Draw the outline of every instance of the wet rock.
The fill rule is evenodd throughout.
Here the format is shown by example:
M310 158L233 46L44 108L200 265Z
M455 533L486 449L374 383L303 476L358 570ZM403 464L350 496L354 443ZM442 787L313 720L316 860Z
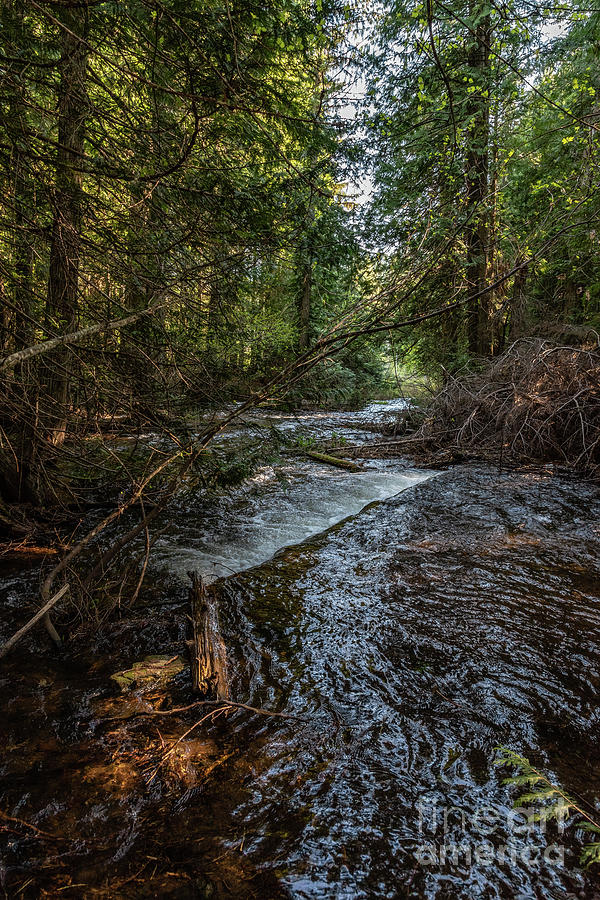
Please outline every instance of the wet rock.
M166 683L178 674L186 667L187 663L181 656L155 655L149 655L139 662L134 663L131 668L113 674L109 677L118 685L122 692L142 687L153 686Z

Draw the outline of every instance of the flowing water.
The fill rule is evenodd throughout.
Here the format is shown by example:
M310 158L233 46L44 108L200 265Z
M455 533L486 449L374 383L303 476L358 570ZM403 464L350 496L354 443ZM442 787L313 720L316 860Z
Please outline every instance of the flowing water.
M554 477L551 472L500 472L488 466L455 467L435 474L394 461L370 462L356 475L293 458L265 468L228 497L182 501L158 549L157 561L170 572L170 587L101 631L92 650L79 650L76 638L63 658L55 658L33 634L5 663L1 673L6 747L1 784L6 843L1 873L7 896L390 898L599 898L600 879L577 865L582 843L592 838L568 825L527 823L512 807L517 793L494 763L499 745L525 754L591 813L599 806L600 670L600 491L597 485ZM120 695L107 676L150 653L180 654L186 636L185 571L194 567L217 580L234 700L297 717L275 718L240 710L199 726L175 746L174 742L207 712L198 709L176 716L129 718L140 711L191 703L186 670L169 683ZM276 424L319 436L329 432L366 439L377 409L362 417L305 415L299 422L281 416ZM24 591L34 591L39 574L7 574L2 585L6 634L16 626ZM157 771L162 741L172 755Z
M430 472L420 471L400 462L364 461L358 473L337 469L304 457L301 447L317 440L362 443L373 435L367 430L390 420L407 405L405 399L375 403L355 412L319 412L254 414L246 417L243 423L246 434L259 435L263 429L276 429L281 436L300 435L304 444L286 461L263 466L238 490L218 500L198 497L192 505L186 496L174 505L173 524L167 536L158 542L155 560L184 578L189 570L199 571L206 580L235 573L265 562L282 548L297 544L360 512L370 502L386 499L431 476ZM223 436L222 440L243 440L244 431L238 425Z

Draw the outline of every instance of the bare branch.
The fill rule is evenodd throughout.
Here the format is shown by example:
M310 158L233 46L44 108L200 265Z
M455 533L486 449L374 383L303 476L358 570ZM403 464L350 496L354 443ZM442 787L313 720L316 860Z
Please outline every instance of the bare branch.
M165 304L155 304L129 316L118 320L107 320L92 326L33 345L11 354L0 361L0 372L5 372L32 358L48 352L60 346L75 344L90 336L104 332L118 330L134 323L142 318L153 314Z

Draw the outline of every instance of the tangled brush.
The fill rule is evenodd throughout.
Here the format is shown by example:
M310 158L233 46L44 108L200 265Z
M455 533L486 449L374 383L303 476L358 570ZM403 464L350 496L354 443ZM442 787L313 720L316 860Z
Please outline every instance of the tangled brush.
M599 475L600 469L600 350L551 345L546 341L522 340L515 343L482 372L448 379L430 407L426 418L414 438L431 451L440 449L479 454L517 462L551 462L561 464L583 473Z

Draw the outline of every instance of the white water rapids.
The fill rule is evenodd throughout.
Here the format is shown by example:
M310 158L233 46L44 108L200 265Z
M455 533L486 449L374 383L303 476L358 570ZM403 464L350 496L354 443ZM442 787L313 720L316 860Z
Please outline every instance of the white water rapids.
M375 460L359 462L363 471L357 473L338 469L303 458L300 449L298 457L281 464L264 466L240 488L200 509L196 503L177 509L171 531L161 539L157 547L157 559L175 573L183 577L192 569L208 580L245 570L265 562L281 549L301 542L358 513L370 503L387 499L431 477L433 473L405 467L397 461ZM336 434L340 439L381 439L381 436L361 429L391 418L406 405L406 401L394 400L385 403L371 404L361 411L348 413L304 413L298 416L275 413L252 420L252 424L277 427L315 438Z

